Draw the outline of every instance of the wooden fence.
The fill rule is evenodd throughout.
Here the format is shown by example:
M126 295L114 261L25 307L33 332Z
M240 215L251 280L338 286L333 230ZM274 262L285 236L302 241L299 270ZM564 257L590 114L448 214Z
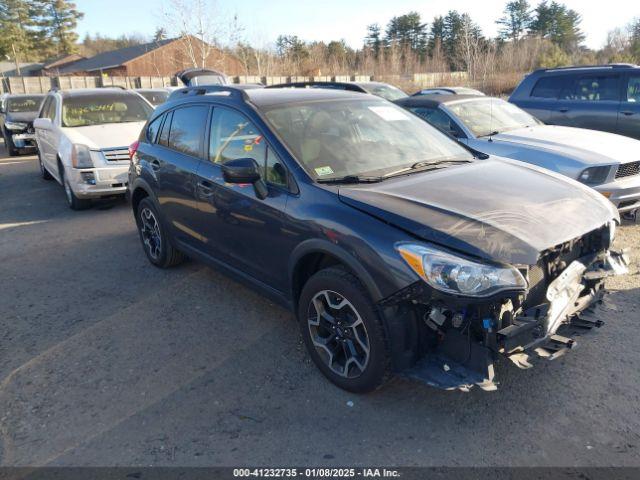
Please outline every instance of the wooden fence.
M182 84L176 77L111 77L89 76L63 76L59 77L2 77L0 84L0 93L45 93L53 88L68 89L91 88L115 86L121 86L125 88L154 88L166 86L177 86ZM260 83L264 85L271 85L281 83L309 81L365 82L374 80L399 85L410 83L420 87L431 87L451 83L452 79L457 84L468 81L468 76L466 72L446 72L444 73L421 73L406 75L392 75L382 76L362 75L312 76L244 76L231 77L233 83L241 84L248 83Z

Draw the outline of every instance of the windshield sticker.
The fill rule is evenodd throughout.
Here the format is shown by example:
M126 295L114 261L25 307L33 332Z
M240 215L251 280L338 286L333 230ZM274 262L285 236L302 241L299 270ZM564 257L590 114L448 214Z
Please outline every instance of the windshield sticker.
M244 151L245 151L249 152L253 150L253 145L244 145Z
M373 107L368 107L370 110L386 121L404 121L408 120L408 116L403 112L397 108L386 106L371 106Z
M325 166L317 168L314 169L317 175L320 176L324 176L329 175L334 173L331 167L329 166Z

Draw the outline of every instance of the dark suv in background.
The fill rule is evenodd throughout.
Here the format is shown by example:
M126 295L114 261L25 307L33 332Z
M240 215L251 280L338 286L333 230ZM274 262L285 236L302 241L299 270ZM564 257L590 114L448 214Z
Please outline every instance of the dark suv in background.
M640 66L628 64L612 64L601 66L584 66L537 70L525 77L512 94L509 101L524 109L545 123L553 125L560 125L599 130L620 134L640 139Z
M320 370L334 383L351 391L368 391L380 385L394 371L439 387L467 389L476 384L487 390L495 389L493 359L500 354L527 368L529 355L555 359L576 343L568 336L573 328L589 328L599 323L577 315L602 297L604 277L625 271L626 257L610 250L619 214L602 195L570 179L530 166L477 155L411 113L374 95L330 89L239 89L225 85L182 88L154 111L139 139L130 149L129 193L142 245L150 263L163 268L178 264L184 253L220 268L295 312L309 353Z

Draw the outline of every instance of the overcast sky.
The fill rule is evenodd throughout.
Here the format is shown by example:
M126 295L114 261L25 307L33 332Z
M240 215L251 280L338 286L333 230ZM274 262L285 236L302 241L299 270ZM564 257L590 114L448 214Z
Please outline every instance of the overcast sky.
M273 42L279 34L294 34L306 40L320 40L345 39L350 46L359 47L362 43L368 24L378 23L384 26L390 18L414 10L419 12L424 20L430 23L434 16L446 14L450 9L468 13L482 28L485 35L495 36L497 32L495 20L500 17L506 1L500 0L323 0L217 0L217 9L225 12L227 17L237 14L249 40L260 44ZM158 13L169 0L76 0L77 7L86 14L77 27L81 37L86 33L101 33L107 35L115 35L139 33L150 37L162 20ZM581 26L586 35L586 46L596 49L602 47L610 30L627 24L635 17L640 17L640 2L636 0L564 0L567 6L579 12L583 19Z

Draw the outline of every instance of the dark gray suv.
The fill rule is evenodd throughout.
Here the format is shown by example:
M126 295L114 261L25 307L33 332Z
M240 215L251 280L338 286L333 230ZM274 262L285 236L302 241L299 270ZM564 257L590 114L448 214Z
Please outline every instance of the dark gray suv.
M611 132L640 139L640 66L628 64L611 64L602 66L586 66L536 70L525 77L512 94L509 101L526 110L547 124L577 127Z

